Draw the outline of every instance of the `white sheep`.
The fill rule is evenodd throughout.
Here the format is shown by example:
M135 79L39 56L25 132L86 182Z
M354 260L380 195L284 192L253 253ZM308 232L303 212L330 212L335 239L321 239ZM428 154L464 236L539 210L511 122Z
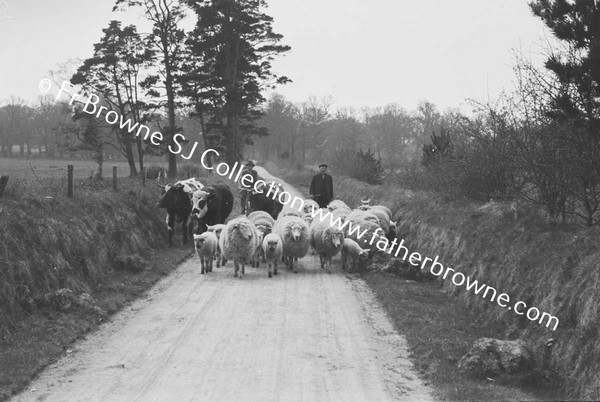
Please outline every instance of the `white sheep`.
M257 233L257 237L256 248L252 257L251 264L251 266L257 268L260 266L260 261L262 255L263 257L262 246L262 242L265 236L271 232L265 234L264 230L261 230L257 228L256 233Z
M390 220L388 215L383 209L379 208L372 208L367 211L368 215L369 214L375 215L378 219L378 223L386 234L389 234Z
M272 228L274 224L275 220L267 212L261 211L254 211L248 215L248 219L254 224L258 231L260 235L259 243L257 244L257 248L252 262L252 266L258 268L260 263L260 258L262 254L263 261L266 261L263 254L262 249L262 239L268 234L272 232Z
M277 267L278 261L282 258L283 252L283 244L282 240L280 236L274 233L268 233L263 240L262 245L263 252L268 266L268 277L272 277L273 272L276 276L278 272Z
M376 205L371 207L370 209L380 209L384 211L388 216L388 218L390 221L394 218L393 217L391 210L386 206L382 205Z
M233 260L235 269L234 273L234 277L238 277L238 272L241 266L240 279L245 272L245 263L250 262L255 252L257 243L258 233L254 225L244 216L238 216L227 223L225 228L221 234L219 243L224 258Z
M293 263L307 254L309 246L309 232L307 223L299 217L290 215L278 218L273 228L273 233L277 234L281 237L283 245L283 256L288 263L290 268L296 273L299 273Z
M346 216L346 220L352 221L365 220L373 223L379 225L379 218L375 215L374 214L367 211L355 210L354 210Z
M332 211L338 208L342 207L346 209L351 209L346 203L341 200L337 200L337 199L330 202L327 207L330 211Z
M340 219L340 223L346 222L345 221L347 217L351 212L351 210L341 207L343 208L336 208L335 210L331 211L332 220L334 223L339 216Z
M357 207L357 209L365 211L371 208L370 203L370 199L366 199L366 200L361 199L361 205Z
M345 233L347 238L350 238L357 242L362 248L367 248L371 250L371 255L382 250L376 246L380 242L380 247L384 245L387 247L388 243L383 231L379 225L372 222L359 219L351 220L349 224L345 226ZM359 229L355 229L358 225Z
M369 249L365 249L361 248L357 242L349 238L345 238L343 244L341 255L341 259L342 269L352 272L356 270L357 264L359 268L361 264L368 260L369 256Z
M270 214L264 211L254 211L248 215L248 219L256 225L258 221L259 222L264 222L262 221L270 222L271 226L273 225L275 221Z
M319 209L320 208L317 202L312 199L305 199L303 208L302 212L305 214L313 213L314 211Z
M216 234L208 231L201 234L194 234L194 244L195 250L200 260L201 266L201 274L212 272L213 263L213 259L218 247L218 240Z
M294 209L288 208L284 208L280 214L280 217L290 216L301 217L301 213Z
M217 240L219 240L223 229L225 228L225 224L217 224L213 225L207 226L207 231L215 233ZM227 261L223 261L222 252L221 254L221 249L218 241L217 245L217 250L215 254L216 260L216 265L218 269L223 263L223 266L226 262Z
M310 231L310 235L311 245L319 255L322 269L327 265L328 273L331 273L331 258L339 253L342 249L344 238L344 233L337 225L331 226L329 222L323 221L311 226Z

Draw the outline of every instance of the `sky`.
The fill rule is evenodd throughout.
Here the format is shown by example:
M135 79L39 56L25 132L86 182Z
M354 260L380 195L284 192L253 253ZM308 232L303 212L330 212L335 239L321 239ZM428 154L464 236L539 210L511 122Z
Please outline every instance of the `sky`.
M419 102L426 100L436 104L441 111L450 108L468 108L467 99L487 100L496 98L502 91L514 88L513 51L519 49L539 66L543 65L543 43L551 37L541 21L533 16L524 0L267 0L269 7L266 12L274 18L274 30L284 36L283 43L291 46L292 50L272 63L275 71L292 79L293 83L281 87L276 90L292 102L304 102L311 96L321 97L332 96L335 108L352 108L375 107L394 103L413 111ZM77 58L84 59L92 55L93 47L112 18L139 25L139 32L148 32L141 11L111 12L114 0L0 0L0 103L12 96L21 97L32 104L40 93L39 83L61 64Z

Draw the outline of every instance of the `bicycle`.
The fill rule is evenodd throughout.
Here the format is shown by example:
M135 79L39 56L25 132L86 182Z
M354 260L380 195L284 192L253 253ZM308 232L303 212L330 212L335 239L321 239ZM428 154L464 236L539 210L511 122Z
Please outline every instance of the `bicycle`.
M242 206L242 210L241 212L247 216L251 213L251 205L252 189L248 189L242 188L240 186L239 190L241 198L243 203Z

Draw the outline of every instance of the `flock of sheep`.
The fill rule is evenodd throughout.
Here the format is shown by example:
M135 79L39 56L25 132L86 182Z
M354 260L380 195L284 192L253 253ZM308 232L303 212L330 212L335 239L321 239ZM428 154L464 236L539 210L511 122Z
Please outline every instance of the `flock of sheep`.
M302 212L285 208L275 220L265 211L254 211L247 216L241 215L224 224L210 225L205 233L194 235L194 245L201 264L201 274L211 272L215 258L217 267L229 260L233 260L235 269L234 276L241 277L245 272L245 264L250 264L254 267L259 267L261 258L268 265L268 278L278 274L278 262L284 262L297 274L297 260L307 255L310 248L320 257L321 267L331 273L331 258L341 252L342 269L354 270L374 255L378 250L375 246L378 240L395 237L395 227L390 209L384 206L369 206L367 201L354 210L340 200L334 200L320 214L318 204L310 199L305 199ZM338 217L341 224L347 222L360 227L363 236L359 236L357 231L349 231L349 225L332 224ZM329 212L332 218L320 220L317 216L325 216Z

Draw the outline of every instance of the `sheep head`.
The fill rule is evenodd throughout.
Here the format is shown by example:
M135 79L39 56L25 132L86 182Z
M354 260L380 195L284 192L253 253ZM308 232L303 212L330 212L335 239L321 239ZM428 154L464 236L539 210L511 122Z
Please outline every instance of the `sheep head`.
M328 227L323 233L323 239L330 242L336 248L338 248L342 246L344 241L344 235L342 231L340 229L332 227Z
M203 245L205 241L206 237L201 234L195 234L193 235L195 248L201 248Z
M291 236L294 241L297 241L301 240L303 233L304 229L303 225L296 223L294 223L290 226L290 230Z
M303 216L302 218L309 226L312 223L313 219L312 215L311 214L307 214Z
M268 251L272 252L276 252L275 251L277 247L279 242L275 240L269 240L271 241L267 241L267 247Z
M369 250L362 249L358 254L358 256L357 258L359 262L364 262L368 260L369 258Z
M250 240L253 236L253 232L250 226L247 222L237 222L232 225L233 229L239 233L244 240Z

